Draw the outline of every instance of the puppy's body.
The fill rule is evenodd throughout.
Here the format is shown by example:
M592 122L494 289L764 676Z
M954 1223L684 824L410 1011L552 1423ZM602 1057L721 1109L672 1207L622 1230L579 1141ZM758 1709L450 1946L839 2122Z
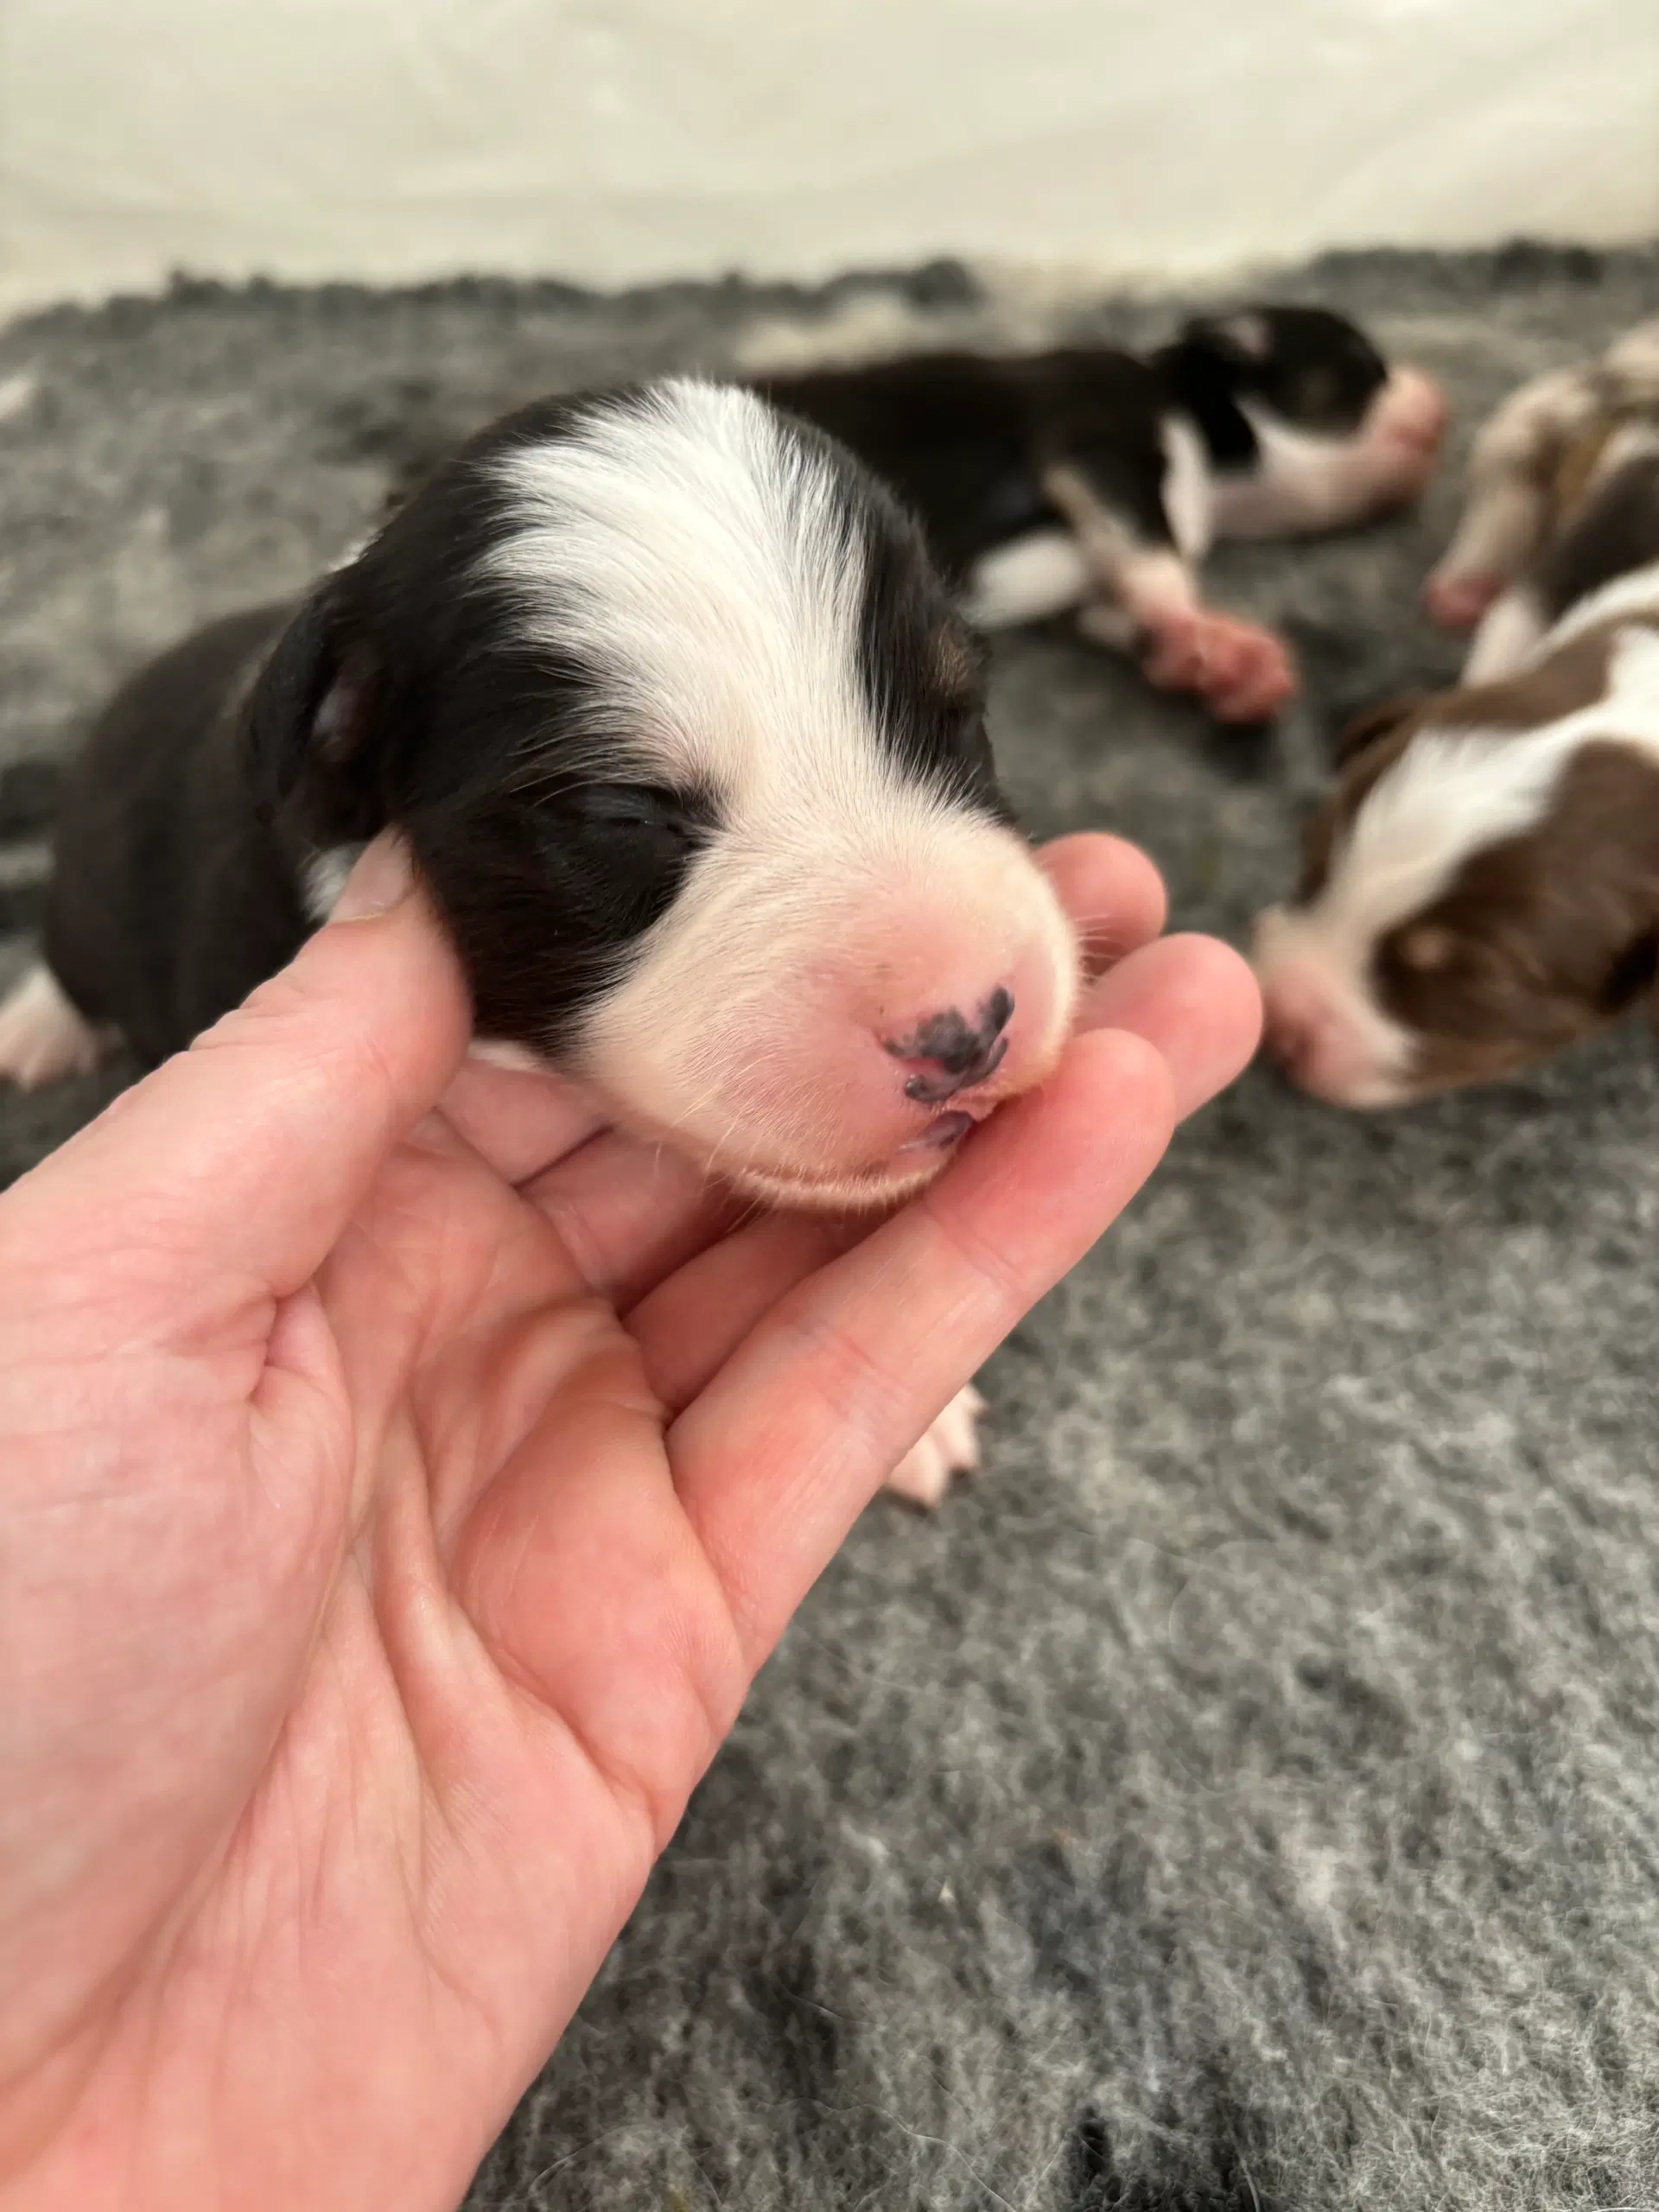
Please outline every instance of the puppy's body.
M83 1064L106 1025L150 1061L180 1047L287 959L327 906L355 850L388 825L404 834L468 972L480 1034L596 1087L624 1124L662 1139L747 1192L792 1205L886 1205L928 1179L972 1123L1054 1065L1074 1003L1076 947L1046 878L1007 823L983 731L981 663L903 510L842 449L739 390L679 382L607 399L543 404L491 428L454 457L304 605L218 623L133 678L98 725L66 794L42 966L0 1011L0 1071L37 1081Z
M1637 327L1596 359L1537 378L1509 397L1484 424L1471 448L1465 504L1452 543L1425 585L1425 600L1433 618L1454 630L1481 626L1465 673L1478 676L1497 671L1542 634L1556 611L1548 580L1535 574L1554 548L1575 538L1579 521L1602 484L1639 453L1659 449L1659 320Z
M276 607L234 615L193 636L138 672L113 698L89 738L60 817L45 924L47 963L69 1000L94 1027L117 1029L139 1059L151 1065L178 1049L290 958L308 929L302 883L303 847L291 834L260 822L250 804L245 764L237 743L238 722L261 665L276 645L293 609Z
M1483 664L1455 690L1381 708L1351 731L1338 781L1309 829L1306 872L1296 898L1261 919L1256 950L1270 1046L1297 1082L1335 1103L1374 1107L1510 1074L1616 1020L1651 991L1659 966L1659 451L1630 449L1603 468L1568 527L1545 546L1524 586L1535 621L1485 632Z
M1266 308L1189 323L1176 342L1144 359L1104 346L1076 347L1012 358L941 353L772 377L760 385L771 398L843 441L896 488L923 520L934 552L976 624L989 630L1074 611L1087 635L1139 652L1153 679L1200 692L1224 718L1253 719L1279 705L1292 686L1288 661L1275 639L1201 607L1194 574L1214 537L1287 535L1339 527L1414 496L1429 470L1446 413L1438 392L1418 372L1390 368L1352 323L1320 309Z

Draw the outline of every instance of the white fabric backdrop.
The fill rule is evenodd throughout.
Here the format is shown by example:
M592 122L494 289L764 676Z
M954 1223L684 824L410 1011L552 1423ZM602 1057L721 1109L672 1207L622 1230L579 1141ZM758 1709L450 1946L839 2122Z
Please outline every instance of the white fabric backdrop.
M467 268L566 273L603 284L728 268L801 276L947 251L1079 265L1110 273L1196 271L1340 242L1481 243L1520 231L1614 241L1659 229L1659 6L1655 0L0 0L0 306L161 283L177 264L210 274L410 278Z

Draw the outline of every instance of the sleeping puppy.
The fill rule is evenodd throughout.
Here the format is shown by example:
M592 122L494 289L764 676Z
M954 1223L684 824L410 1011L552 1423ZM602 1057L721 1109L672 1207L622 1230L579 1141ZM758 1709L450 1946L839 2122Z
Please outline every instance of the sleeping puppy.
M33 1084L91 1065L111 1031L149 1064L179 1049L286 961L328 910L357 852L386 825L402 830L469 976L480 1039L596 1089L620 1123L669 1143L740 1191L787 1207L886 1207L928 1181L976 1122L1052 1069L1073 1013L1078 959L1070 924L999 797L983 725L982 664L907 516L848 454L741 390L677 380L623 395L536 404L480 433L301 605L219 621L134 677L97 724L65 795L41 961L0 1011L0 1072ZM974 1453L969 1395L899 1473L899 1486L930 1500Z
M1541 635L1546 613L1520 580L1546 547L1567 534L1591 491L1624 455L1659 446L1659 320L1632 330L1595 360L1535 378L1507 398L1483 426L1471 449L1465 505L1452 543L1425 585L1425 603L1434 620L1456 631L1482 628L1465 675L1496 673Z
M1203 607L1193 572L1215 538L1274 537L1336 529L1411 499L1429 475L1447 412L1437 388L1419 371L1389 366L1355 325L1325 309L1271 306L1189 322L1175 342L1145 359L1099 345L1007 358L946 353L766 378L758 385L772 400L840 438L895 487L924 522L934 552L976 625L989 630L1073 612L1088 637L1135 652L1153 683L1198 694L1221 720L1255 721L1275 710L1295 688L1287 651L1270 633Z
M1269 1049L1299 1085L1335 1104L1373 1108L1510 1075L1612 1023L1640 1001L1653 1007L1659 969L1659 451L1609 448L1573 523L1535 564L1522 585L1541 637L1514 629L1455 690L1393 702L1362 718L1347 733L1338 779L1308 828L1303 880L1294 899L1261 918L1255 949Z

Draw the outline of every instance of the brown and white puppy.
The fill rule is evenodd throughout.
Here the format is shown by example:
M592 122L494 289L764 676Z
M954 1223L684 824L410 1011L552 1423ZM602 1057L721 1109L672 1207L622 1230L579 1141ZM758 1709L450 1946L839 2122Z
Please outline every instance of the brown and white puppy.
M1641 451L1605 469L1573 523L1524 580L1543 635L1510 633L1507 651L1452 690L1395 702L1363 717L1346 734L1338 781L1308 827L1303 880L1294 899L1260 918L1254 957L1265 1001L1268 1048L1301 1088L1338 1105L1376 1108L1512 1074L1611 1023L1652 995L1659 967L1659 453Z
M1465 676L1499 672L1541 636L1548 615L1521 580L1547 547L1567 537L1598 485L1626 458L1659 447L1659 319L1630 331L1597 359L1535 378L1507 398L1482 427L1472 448L1465 505L1452 543L1425 585L1425 602L1433 620L1455 631L1480 630Z
M64 796L41 961L0 1009L0 1077L35 1084L89 1066L112 1031L149 1063L179 1049L285 962L327 912L356 853L388 825L403 833L467 971L480 1039L594 1089L619 1122L665 1143L745 1193L788 1207L885 1207L926 1182L985 1115L1052 1070L1070 1027L1078 961L1071 928L999 794L985 730L982 655L955 611L910 517L846 450L743 390L676 379L636 391L541 403L483 430L300 604L231 617L190 638L130 679L95 726ZM974 1455L969 1393L900 1471L899 1485L926 1499Z

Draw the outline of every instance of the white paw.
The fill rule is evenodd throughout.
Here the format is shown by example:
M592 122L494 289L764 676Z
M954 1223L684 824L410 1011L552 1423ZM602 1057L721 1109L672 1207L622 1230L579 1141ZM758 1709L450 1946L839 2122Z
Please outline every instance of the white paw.
M0 1007L0 1080L8 1079L23 1090L33 1090L72 1076L92 1073L103 1056L104 1040L71 1003L45 965L37 964L28 970Z
M1111 600L1102 599L1087 601L1079 609L1076 619L1078 633L1087 641L1109 649L1127 652L1133 649L1138 635L1138 623L1126 607Z
M977 1469L980 1457L976 1424L987 1408L980 1394L970 1384L957 1395L887 1478L886 1487L894 1494L927 1510L939 1505L949 1490L954 1475Z

